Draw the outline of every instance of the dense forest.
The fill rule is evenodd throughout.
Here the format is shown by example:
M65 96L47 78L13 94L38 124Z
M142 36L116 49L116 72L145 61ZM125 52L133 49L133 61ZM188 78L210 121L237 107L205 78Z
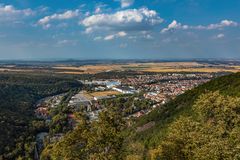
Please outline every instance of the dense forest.
M41 75L33 74L15 74L2 73L0 76L0 125L1 123L0 132L0 159L16 159L22 157L25 159L32 159L33 155L34 143L35 139L34 135L40 130L44 130L44 123L34 118L34 111L35 103L40 99L49 96L61 93L67 92L72 89L81 87L81 85L75 80L59 76L42 74Z
M124 123L123 112L124 108L114 102L109 104L110 108L118 108L114 111L110 109L100 114L99 120L91 124L82 115L78 118L80 122L76 129L67 133L65 137L60 141L54 144L50 144L44 151L42 155L42 160L61 159L125 159L129 160L156 159L182 160L189 159L240 159L239 139L240 129L240 73L236 73L218 78L185 93L177 97L159 108L157 108L149 114L138 119L128 120ZM138 130L144 128L145 125L145 129Z

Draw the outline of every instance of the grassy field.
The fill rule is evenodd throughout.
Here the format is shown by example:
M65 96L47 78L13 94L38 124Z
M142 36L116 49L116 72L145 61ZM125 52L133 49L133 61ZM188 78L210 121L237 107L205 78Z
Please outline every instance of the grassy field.
M99 92L87 93L93 97L97 97L108 96L118 95L122 93L115 91L101 91Z

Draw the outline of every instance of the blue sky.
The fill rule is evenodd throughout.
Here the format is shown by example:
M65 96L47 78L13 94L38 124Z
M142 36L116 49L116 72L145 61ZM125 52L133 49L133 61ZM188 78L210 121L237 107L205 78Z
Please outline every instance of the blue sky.
M66 59L70 58L77 59L146 59L211 58L240 58L240 0L56 0L0 0L0 59Z

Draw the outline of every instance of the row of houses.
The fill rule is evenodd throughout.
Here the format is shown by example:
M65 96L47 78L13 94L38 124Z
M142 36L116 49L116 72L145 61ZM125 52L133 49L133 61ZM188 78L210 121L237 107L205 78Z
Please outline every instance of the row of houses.
M117 81L105 80L95 80L91 81L85 80L79 80L82 84L89 85L97 85L101 86L100 85L108 87L106 88L111 88L115 86L121 85L121 81Z

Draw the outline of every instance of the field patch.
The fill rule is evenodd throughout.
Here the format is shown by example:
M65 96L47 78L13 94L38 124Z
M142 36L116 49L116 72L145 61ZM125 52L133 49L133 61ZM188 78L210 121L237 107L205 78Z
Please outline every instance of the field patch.
M87 93L90 95L94 97L100 97L109 96L118 95L122 93L115 91L101 91L99 92Z

